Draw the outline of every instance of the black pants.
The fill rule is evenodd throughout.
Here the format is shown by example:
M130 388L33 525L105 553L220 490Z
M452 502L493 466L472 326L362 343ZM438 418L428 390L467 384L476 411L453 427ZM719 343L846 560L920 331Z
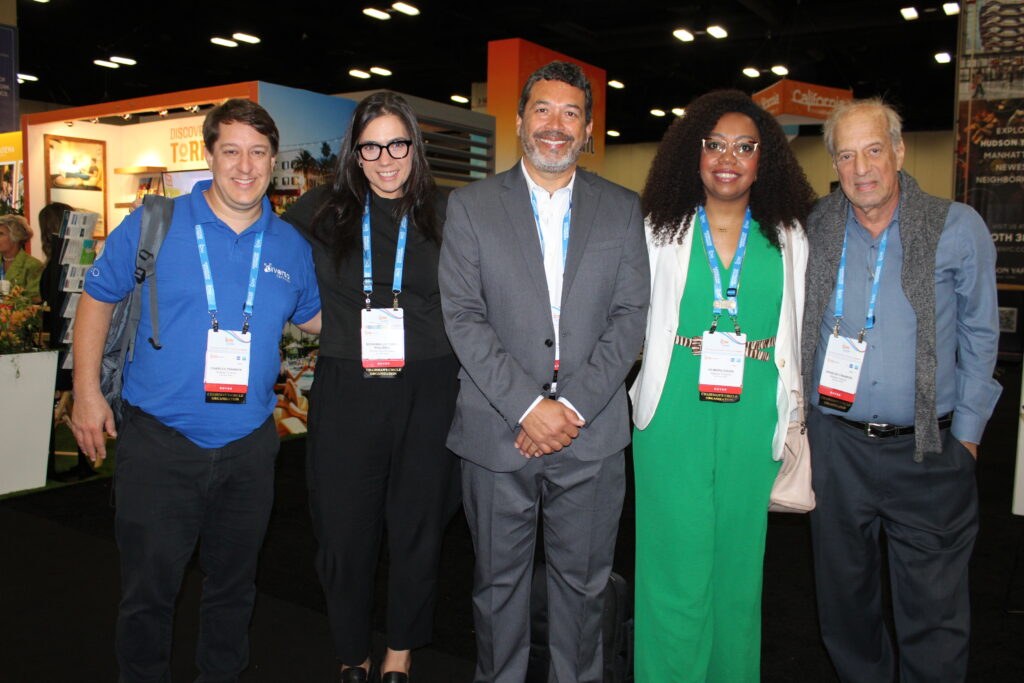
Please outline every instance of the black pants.
M115 477L116 512L115 521L120 560L122 591L115 642L122 682L168 681L174 607L187 562L200 541L200 568L206 576L202 587L200 626L196 656L200 682L235 681L249 663L248 629L255 597L255 579L258 553L263 541L273 501L274 465L280 443L272 417L248 436L216 449L204 449L139 409L128 408L118 441Z
M459 505L459 483L455 457L445 446L458 388L455 356L409 362L396 379L364 379L360 362L320 356L310 396L307 471L313 529L319 543L315 564L325 593L336 656L344 665L360 665L370 653L372 605L382 527L387 526L390 561L387 618L387 646L398 651L427 645L432 636L438 566L444 529Z
M881 439L868 436L812 408L808 420L817 508L811 515L818 608L822 637L843 683L933 683L963 681L966 677L970 623L968 565L979 526L974 458L948 429L942 431L943 452L925 454L923 463L913 462L914 435ZM879 540L881 529L887 536L894 620L899 651L898 662L885 621L881 580L882 558Z

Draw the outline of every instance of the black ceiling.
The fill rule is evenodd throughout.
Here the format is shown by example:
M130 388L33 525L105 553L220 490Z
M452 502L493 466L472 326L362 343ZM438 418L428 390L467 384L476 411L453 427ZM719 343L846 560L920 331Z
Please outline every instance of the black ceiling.
M327 93L386 88L444 102L455 92L469 95L471 83L486 81L487 41L518 36L606 69L609 77L626 82L625 90L608 90L608 127L623 131L619 142L658 141L670 120L651 117L649 109L683 106L692 98L713 88L736 87L752 93L779 79L770 74L751 80L740 72L745 65L766 68L780 62L789 67L791 79L853 89L856 96L882 95L902 109L909 131L952 128L955 64L937 65L932 55L940 50L956 54L958 18L942 14L938 2L916 3L922 18L906 23L898 10L914 1L882 2L867 0L720 0L716 2L606 2L562 0L507 2L409 0L423 12L417 18L395 13L389 21L372 20L360 11L366 6L389 7L385 0L366 0L360 3L308 0L265 2L148 2L51 0L48 4L18 0L20 71L38 76L40 81L21 85L21 98L71 105L83 105L254 79ZM693 43L681 43L670 34L674 28L702 29L713 22L725 25L730 35L721 41L700 34ZM262 37L260 45L225 48L209 43L211 35L229 36L238 30ZM362 80L347 75L350 67L387 66L395 75ZM91 62L115 55L135 58L139 65L109 71Z

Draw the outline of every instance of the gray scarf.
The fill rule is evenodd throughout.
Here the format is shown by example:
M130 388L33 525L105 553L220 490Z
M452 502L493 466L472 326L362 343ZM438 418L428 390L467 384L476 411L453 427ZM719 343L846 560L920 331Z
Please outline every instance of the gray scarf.
M912 177L901 170L899 174L900 193L899 228L904 256L902 267L902 288L916 315L915 461L921 462L926 452L940 452L942 448L935 411L936 377L935 255L951 202L923 192ZM818 389L812 376L821 323L835 286L849 206L847 198L840 188L817 202L808 220L807 229L810 251L806 275L806 301L803 322L802 355L805 396Z

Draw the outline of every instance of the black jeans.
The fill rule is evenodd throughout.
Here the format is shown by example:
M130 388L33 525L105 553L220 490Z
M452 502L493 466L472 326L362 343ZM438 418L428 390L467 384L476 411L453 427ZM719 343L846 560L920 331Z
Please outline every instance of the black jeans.
M273 501L274 465L280 442L272 418L247 436L216 449L204 449L153 417L131 406L127 411L117 446L115 480L115 531L120 554L121 590L116 639L121 682L168 681L174 607L186 565L200 541L199 565L205 576L202 590L200 624L196 658L200 681L234 681L249 662L248 628L254 602L257 556L263 541Z

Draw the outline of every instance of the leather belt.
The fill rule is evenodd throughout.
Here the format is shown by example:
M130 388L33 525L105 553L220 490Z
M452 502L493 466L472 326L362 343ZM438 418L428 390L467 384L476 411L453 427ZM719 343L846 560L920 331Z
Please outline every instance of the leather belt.
M887 438L905 435L914 434L915 426L903 426L884 423L862 422L850 420L840 416L834 415L837 420L846 425L859 431L872 438ZM938 428L941 430L951 427L954 415L950 413L938 419Z

